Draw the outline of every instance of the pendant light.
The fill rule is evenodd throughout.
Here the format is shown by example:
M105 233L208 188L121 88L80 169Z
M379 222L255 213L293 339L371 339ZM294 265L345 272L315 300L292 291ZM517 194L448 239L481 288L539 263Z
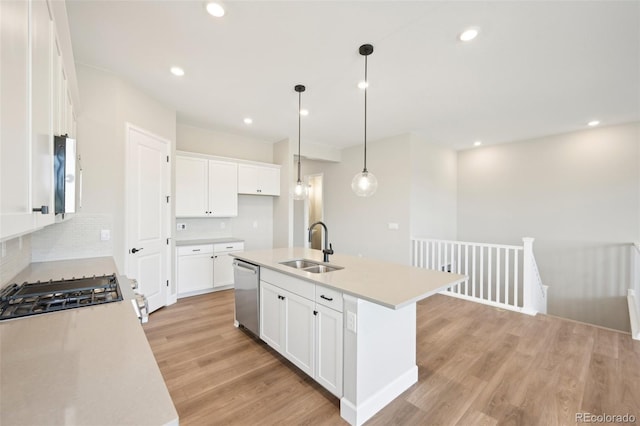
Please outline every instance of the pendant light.
M297 85L293 88L298 93L299 97L298 120L298 126L299 130L298 135L298 146L297 177L297 181L294 188L293 197L294 200L304 200L307 196L308 189L306 185L302 182L301 177L301 162L300 160L301 156L300 152L301 140L300 133L301 135L301 94L306 89L304 85Z
M372 173L367 170L367 90L368 86L367 69L367 59L370 54L373 53L373 46L370 44L365 44L359 47L359 52L365 59L364 101L364 166L362 172L355 175L351 183L351 187L355 194L362 197L370 197L376 192L378 185L377 179Z

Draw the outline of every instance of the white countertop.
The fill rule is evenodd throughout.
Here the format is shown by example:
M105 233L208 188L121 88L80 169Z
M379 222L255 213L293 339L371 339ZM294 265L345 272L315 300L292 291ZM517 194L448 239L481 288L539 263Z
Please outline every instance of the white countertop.
M178 424L178 416L143 330L129 300L124 301L0 321L0 425L155 425ZM107 274L117 272L112 258L96 258L68 261L34 263L15 278L26 281L33 281Z
M175 242L176 246L196 245L201 244L210 244L227 243L240 242L244 242L244 239L229 237L224 238L212 238L190 239L176 239Z
M344 269L318 274L304 271L278 264L284 261L303 258L322 262L323 256L322 251L303 248L283 248L277 249L232 253L231 256L283 273L332 288L362 299L394 309L398 309L432 295L451 286L464 281L466 277L463 275L413 267L389 262L339 254L331 255L329 265L340 266Z

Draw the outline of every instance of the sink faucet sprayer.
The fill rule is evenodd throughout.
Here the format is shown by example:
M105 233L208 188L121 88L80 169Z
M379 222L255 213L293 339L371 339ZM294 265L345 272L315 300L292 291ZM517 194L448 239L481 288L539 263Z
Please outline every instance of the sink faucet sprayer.
M325 234L324 248L322 251L324 255L323 261L329 263L329 255L334 254L334 252L332 248L332 244L328 244L328 230L326 225L321 221L319 221L312 224L308 229L308 241L311 242L312 240L312 230L316 225L320 225L324 228Z

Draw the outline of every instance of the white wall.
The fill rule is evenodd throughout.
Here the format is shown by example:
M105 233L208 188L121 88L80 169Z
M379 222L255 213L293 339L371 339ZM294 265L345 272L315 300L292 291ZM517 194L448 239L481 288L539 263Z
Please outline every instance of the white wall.
M457 207L457 152L430 143L419 135L411 134L411 185L410 214L411 237L419 238L430 238L454 240L457 236L457 223L456 219Z
M90 257L96 253L109 255L108 250L104 250L99 234L89 233L85 227L87 220L98 218L105 224L111 224L112 247L111 252L121 273L125 272L124 263L127 250L125 238L125 122L133 124L170 141L172 154L175 150L176 115L174 110L166 107L112 74L90 67L78 64L76 68L82 107L77 120L77 130L78 150L82 158L83 174L83 206L77 217L64 224L55 224L33 234L32 245L37 252L40 260L54 260L67 258L65 244L59 243L45 255L40 249L51 242L56 234L67 240L75 238L79 257ZM65 227L65 233L59 233L60 227Z
M518 244L523 236L535 237L534 250L544 284L550 285L548 312L552 314L622 330L630 329L625 296L629 285L629 243L640 238L640 194L639 190L640 156L640 124L598 128L585 131L463 151L458 154L458 238L462 240Z
M456 152L430 144L418 135L407 134L368 143L367 168L378 178L379 190L370 198L357 197L351 190L351 180L363 167L363 146L359 145L342 150L340 163L325 162L302 159L302 175L323 173L325 223L329 226L330 240L334 245L334 250L345 253L389 260L408 265L410 258L410 237L456 238ZM302 203L296 202L295 223L299 228L304 221ZM295 229L296 245L306 239L306 229ZM398 223L399 230L389 230L389 223Z
M280 196L275 198L273 209L273 244L274 248L290 247L293 246L293 199L291 195L293 184L294 174L297 173L297 168L294 172L292 163L293 153L292 147L289 139L276 143L273 147L274 163L281 165L281 175Z
M271 163L273 162L273 144L263 140L206 129L199 128L194 126L182 124L178 124L176 144L177 149L187 151L219 156Z
M0 289L8 284L11 284L11 280L21 271L31 263L31 235L29 234L2 242L0 262Z

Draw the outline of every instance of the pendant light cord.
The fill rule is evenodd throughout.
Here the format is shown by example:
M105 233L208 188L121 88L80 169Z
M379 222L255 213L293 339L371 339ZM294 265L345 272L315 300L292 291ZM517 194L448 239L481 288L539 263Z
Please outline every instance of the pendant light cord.
M298 111L299 131L299 138L298 149L299 147L298 154L298 177L297 182L301 182L300 176L301 172L300 152L301 140L301 113L300 115L301 107L301 92L297 92L299 93L299 107Z
M367 67L367 63L368 55L365 55L365 72L364 107L364 164L363 173L367 173L367 94L368 86Z

